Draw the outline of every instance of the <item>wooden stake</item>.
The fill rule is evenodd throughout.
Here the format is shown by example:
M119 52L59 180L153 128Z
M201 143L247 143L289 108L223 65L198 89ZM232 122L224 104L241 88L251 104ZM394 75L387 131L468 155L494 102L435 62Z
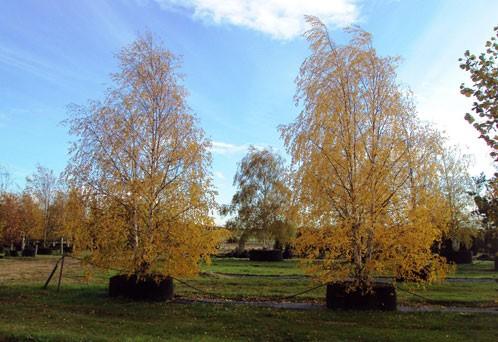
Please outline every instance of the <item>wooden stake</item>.
M48 285L57 269L59 263L61 259L59 259L55 265L53 269L45 283L43 287L43 289L47 289Z
M63 272L64 260L65 256L63 255L61 259L61 265L59 277L58 281L57 290L59 293L62 277Z

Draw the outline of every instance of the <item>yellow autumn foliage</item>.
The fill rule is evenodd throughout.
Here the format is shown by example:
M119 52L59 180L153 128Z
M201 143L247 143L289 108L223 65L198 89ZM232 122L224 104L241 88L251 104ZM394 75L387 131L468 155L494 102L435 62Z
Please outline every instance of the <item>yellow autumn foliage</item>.
M438 175L438 157L441 153L440 134L419 121L409 92L403 91L396 80L396 58L378 56L372 45L370 34L356 27L346 31L353 36L348 45L338 45L331 39L325 26L316 17L307 17L312 28L305 34L310 44L311 54L302 64L297 81L296 101L302 104L302 111L294 122L280 128L288 153L292 156L294 202L298 208L297 215L301 228L296 243L297 252L308 257L308 273L325 282L353 279L353 286L369 287L376 275L389 274L407 279L432 281L443 276L447 270L446 262L430 250L433 243L439 240L446 228L447 206L440 190Z
M70 152L72 157L66 172L71 186L79 190L85 201L85 222L84 229L67 220L69 229L78 232L78 242L80 250L90 250L90 261L101 266L114 268L141 276L156 274L176 276L192 275L198 271L199 262L213 253L226 232L213 229L213 223L210 213L215 209L214 194L210 172L211 156L209 150L210 144L197 124L197 119L191 114L186 102L186 91L181 84L178 72L178 60L172 53L156 43L151 35L145 35L119 53L120 71L112 76L115 84L102 102L96 101L87 106L73 106L73 117L68 122L72 133L78 137ZM80 217L78 203L74 204L74 209Z

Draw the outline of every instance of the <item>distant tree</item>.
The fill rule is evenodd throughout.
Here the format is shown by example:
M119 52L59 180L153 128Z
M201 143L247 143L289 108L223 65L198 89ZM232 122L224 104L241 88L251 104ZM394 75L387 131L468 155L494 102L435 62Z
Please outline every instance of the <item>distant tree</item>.
M210 143L186 104L186 91L180 83L181 78L178 73L179 61L173 54L155 41L151 35L144 35L118 53L120 71L112 76L115 85L108 92L102 102L94 101L88 107L76 106L72 107L72 117L69 121L70 131L77 139L70 151L71 159L67 171L69 184L86 193L88 208L88 237L86 248L91 251L91 260L99 265L119 268L142 277L157 273L176 276L196 274L200 258L207 258L215 249L220 235L212 229L213 223L210 213L214 208L214 194L210 172L211 157L209 151Z
M44 223L43 211L30 194L26 192L19 196L20 214L20 230L22 235L23 243L23 249L26 242L33 239L38 239L43 236L43 221Z
M312 53L302 64L297 81L296 101L303 104L303 110L292 124L280 128L295 171L293 193L300 208L300 235L296 241L297 250L313 260L319 256L323 257L323 262L310 262L310 272L324 282L353 279L352 287L367 289L371 286L374 276L386 272L399 274L406 279L420 280L416 273L430 265L428 281L444 274L446 267L443 259L431 252L431 244L441 238L444 227L436 220L442 198L437 177L438 134L417 121L414 107L409 95L401 90L396 80L396 58L378 56L372 45L370 34L356 27L346 31L353 35L349 44L340 47L331 39L324 24L314 17L306 17L311 28L306 34Z
M268 247L270 243L275 243L279 247L288 242L294 233L293 226L286 217L286 211L289 205L290 191L286 184L286 171L281 157L270 150L266 149L259 150L251 146L247 154L240 162L233 183L237 190L230 205L224 208L224 214L236 214L233 218L227 221L227 228L240 230L242 233L239 239L239 249L243 249L247 239L252 236L262 241L264 245Z
M18 196L12 193L3 193L0 197L0 226L2 237L3 243L9 245L13 248L15 244L20 244L22 240L21 217L21 208Z
M59 239L64 236L64 222L66 206L67 197L67 193L62 189L58 189L55 193L53 200L49 208L48 213L48 219L49 217L48 225L50 233L52 238Z
M50 216L51 212L50 209L53 204L57 192L58 184L58 180L53 171L40 165L38 165L35 173L34 173L26 179L26 191L34 196L43 212L43 233L42 237L45 245L53 229L52 224L52 220Z
M475 191L469 193L474 196L474 200L478 210L475 213L480 216L484 228L498 228L498 181L494 178L488 180L482 172L480 176L474 178L475 186Z
M474 214L480 222L483 228L479 233L478 239L483 251L493 254L498 251L498 182L496 178L486 179L485 175L481 174L480 176L474 178L475 185L475 189L470 192L474 199L476 207Z
M465 118L480 134L480 138L484 139L488 145L492 149L491 156L498 162L498 137L497 133L498 127L498 43L498 26L494 27L495 35L485 43L486 50L478 56L471 53L467 50L464 54L464 58L458 59L462 62L459 67L468 72L473 83L470 87L462 83L460 87L461 93L466 96L474 98L473 107L474 114L466 113Z
M88 224L89 221L88 216L88 208L84 193L75 188L70 188L65 195L63 205L62 213L59 224L60 229L58 233L73 245L73 251L82 247L80 246L87 246L90 238Z
M6 193L8 189L12 182L10 174L7 169L2 166L0 166L0 194Z
M445 200L447 219L447 227L445 237L452 240L457 245L463 244L469 249L471 245L473 236L477 233L478 223L472 213L472 209L474 204L473 198L469 191L473 186L473 181L468 172L470 164L469 156L462 154L456 146L443 148L439 162L439 171L441 187L441 191Z

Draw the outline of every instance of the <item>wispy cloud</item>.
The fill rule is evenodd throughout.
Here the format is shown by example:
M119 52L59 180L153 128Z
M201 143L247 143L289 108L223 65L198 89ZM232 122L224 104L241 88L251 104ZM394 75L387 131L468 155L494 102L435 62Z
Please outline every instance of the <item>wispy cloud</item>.
M16 68L43 78L48 80L53 81L58 72L56 68L49 64L41 61L39 59L33 58L25 51L18 51L2 46L0 49L0 67L11 67Z
M211 151L213 154L228 155L236 154L244 152L249 148L249 145L245 144L239 145L228 143L217 141L212 141Z
M248 150L250 146L252 146L257 149L262 149L265 147L260 144L233 144L224 142L216 141L212 141L211 146L211 151L213 154L224 155L232 155L244 153Z
M304 20L304 15L315 15L320 17L322 21L328 25L340 27L346 26L356 22L359 17L359 9L357 5L357 0L229 0L154 0L164 9L185 9L191 11L195 19L218 24L228 24L247 28L267 34L276 39L289 40L303 33L306 28L306 24Z

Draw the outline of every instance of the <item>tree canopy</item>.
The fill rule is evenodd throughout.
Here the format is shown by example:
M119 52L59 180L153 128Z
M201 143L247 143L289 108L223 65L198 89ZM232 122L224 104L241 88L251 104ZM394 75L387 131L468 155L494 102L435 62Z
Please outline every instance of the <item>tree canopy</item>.
M211 156L209 151L210 143L186 103L187 90L181 85L181 76L178 72L179 60L149 34L141 37L118 53L120 71L112 75L113 84L102 101L93 101L87 106L72 106L72 117L69 121L70 131L77 139L70 150L71 160L66 172L70 183L82 193L88 206L87 244L85 248L91 249L91 260L101 265L109 266L142 276L158 273L166 275L187 275L197 272L199 259L208 257L215 249L219 236L212 228L210 212L215 206L210 170Z
M440 239L444 226L439 219L444 210L437 174L437 157L440 152L439 134L419 121L409 93L403 90L396 81L397 58L378 56L372 45L370 34L356 27L346 30L352 37L348 45L338 45L332 40L325 25L314 17L306 17L311 29L304 34L310 44L311 53L302 64L297 79L296 101L303 109L294 122L280 128L287 149L292 158L294 192L299 208L301 230L297 242L297 249L311 260L322 256L323 262L310 264L311 273L323 281L354 279L352 286L368 288L375 274L389 272L400 275L407 279L419 280L416 274L423 269L429 270L429 281L444 273L445 263L430 250L433 242Z
M474 98L472 109L474 113L466 113L465 118L480 133L480 137L485 141L492 150L490 154L498 162L498 137L497 133L498 127L498 66L497 62L498 54L498 26L494 27L495 35L485 42L486 51L477 56L468 50L464 53L464 57L461 61L460 67L464 70L469 72L472 84L469 86L462 83L460 87L462 95Z
M227 227L242 231L239 241L239 248L243 248L245 241L252 236L261 240L266 247L273 242L280 245L288 242L293 234L293 226L287 218L286 212L288 208L291 193L286 184L286 171L281 157L273 151L266 149L259 150L251 146L246 156L240 161L233 183L237 190L230 205L224 209L224 214L233 213L235 217L227 221Z

